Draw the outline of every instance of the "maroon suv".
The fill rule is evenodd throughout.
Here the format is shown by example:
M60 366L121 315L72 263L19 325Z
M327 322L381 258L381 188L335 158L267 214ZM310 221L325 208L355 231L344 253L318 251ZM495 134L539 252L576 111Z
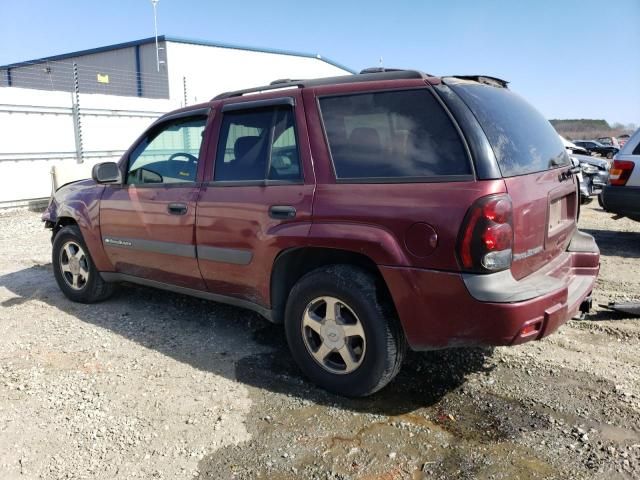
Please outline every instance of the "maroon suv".
M118 163L101 163L93 169L93 178L59 188L42 218L53 231L53 263L56 280L64 293L73 301L92 302L108 298L114 282L132 282L249 308L274 322L284 323L291 354L306 375L325 389L351 396L369 395L387 384L399 370L406 347L421 350L472 345L513 345L547 336L580 310L587 310L599 267L599 250L592 237L577 230L578 186L563 146L549 122L497 78L477 76L439 78L415 71L389 70L333 78L277 81L269 86L221 94L208 103L185 108L163 116L138 139Z

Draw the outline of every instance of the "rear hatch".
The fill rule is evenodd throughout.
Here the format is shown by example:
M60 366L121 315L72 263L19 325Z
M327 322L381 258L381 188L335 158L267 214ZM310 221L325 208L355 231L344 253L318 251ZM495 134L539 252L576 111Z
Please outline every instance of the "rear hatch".
M512 273L517 280L536 271L565 251L575 230L578 203L576 178L570 173L571 161L557 133L548 121L536 110L519 96L505 87L456 79L447 83L464 101L478 120L492 147L513 205L513 226L514 233Z

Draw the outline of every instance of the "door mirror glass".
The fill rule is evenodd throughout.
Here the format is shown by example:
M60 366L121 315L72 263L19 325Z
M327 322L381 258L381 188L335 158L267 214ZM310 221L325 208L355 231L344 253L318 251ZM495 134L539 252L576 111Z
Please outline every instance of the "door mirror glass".
M121 175L117 163L113 162L104 162L95 165L92 170L92 179L98 183L121 183Z

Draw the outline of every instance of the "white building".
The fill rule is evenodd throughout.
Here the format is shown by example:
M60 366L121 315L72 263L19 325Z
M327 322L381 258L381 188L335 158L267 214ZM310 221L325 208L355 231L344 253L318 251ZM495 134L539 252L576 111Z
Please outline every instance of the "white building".
M232 45L163 36L159 36L157 51L155 37L7 65L0 67L0 129L3 133L0 143L0 207L20 204L47 197L51 189L51 171L55 169L58 185L73 179L87 177L93 164L100 161L117 160L136 137L159 115L186 104L205 102L221 92L263 85L282 78L302 79L352 74L351 70L319 55Z

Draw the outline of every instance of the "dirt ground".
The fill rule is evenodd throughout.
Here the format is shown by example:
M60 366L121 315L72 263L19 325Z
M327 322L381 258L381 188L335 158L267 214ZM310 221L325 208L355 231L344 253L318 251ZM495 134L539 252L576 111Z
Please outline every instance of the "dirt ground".
M358 479L494 478L498 479L579 478L640 478L640 319L628 319L599 307L584 320L573 320L548 339L514 348L470 349L411 354L398 378L382 392L364 400L348 400L325 393L303 379L289 356L282 330L248 311L125 284L108 302L89 306L70 303L58 290L51 270L49 237L35 212L16 211L0 213L0 479L57 478ZM594 204L584 207L580 227L595 236L603 253L601 275L594 293L595 305L615 300L640 300L640 224L625 220L614 221Z

